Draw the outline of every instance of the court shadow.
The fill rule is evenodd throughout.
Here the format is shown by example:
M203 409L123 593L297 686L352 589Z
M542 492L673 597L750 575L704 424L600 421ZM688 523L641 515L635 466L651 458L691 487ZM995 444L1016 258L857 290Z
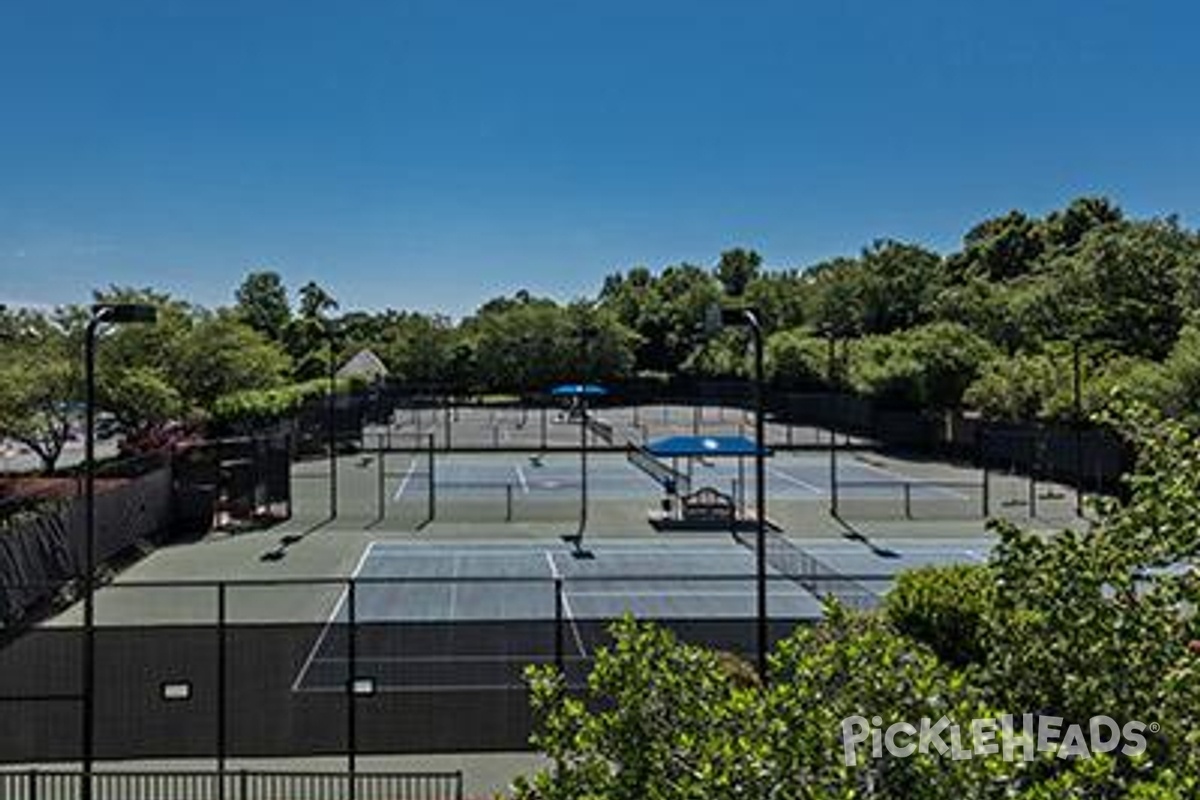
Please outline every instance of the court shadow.
M857 528L848 521L836 514L832 514L833 518L844 530L843 536L848 540L857 542L862 544L878 557L888 559L899 559L902 555L893 549L878 545L866 534Z

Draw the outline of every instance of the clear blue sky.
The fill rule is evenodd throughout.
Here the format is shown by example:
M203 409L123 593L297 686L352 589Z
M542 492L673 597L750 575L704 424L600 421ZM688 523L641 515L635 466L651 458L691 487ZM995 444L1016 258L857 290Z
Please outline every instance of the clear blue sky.
M244 273L259 266L279 270L292 287L316 278L348 307L426 309L461 315L488 297L523 288L564 298L596 291L606 273L638 264L712 263L723 248L756 247L771 266L802 266L887 236L952 250L967 225L1014 207L1041 214L1082 193L1106 193L1136 217L1177 213L1193 227L1200 211L1199 10L1188 2L894 2L725 2L626 0L312 2L208 0L4 0L0 13L0 302L84 302L95 285L154 285L208 305L227 303Z

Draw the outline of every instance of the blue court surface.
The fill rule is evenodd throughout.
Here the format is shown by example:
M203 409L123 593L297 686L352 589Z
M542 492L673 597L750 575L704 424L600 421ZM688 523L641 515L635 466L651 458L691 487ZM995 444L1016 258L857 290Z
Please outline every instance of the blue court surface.
M296 691L340 691L346 682L353 643L354 678L368 680L377 692L405 692L519 688L525 664L560 662L577 681L595 649L605 643L607 623L625 614L666 624L687 640L749 654L755 640L756 593L754 552L729 537L709 536L699 541L678 543L587 543L588 557L578 558L566 547L492 543L451 547L387 542L370 544L358 566L354 591L343 593L305 658L293 683ZM896 571L926 564L982 561L987 555L966 542L907 547L904 552L885 557L857 543L832 543L804 545L804 559L814 559L822 575L812 576L813 561L805 560L807 578L799 578L795 563L780 564L777 549L768 543L768 562L779 564L788 575L771 566L768 577L768 613L776 636L796 625L821 618L821 593L869 592L873 598L885 592Z
M489 487L508 487L518 496L568 496L579 491L581 480L580 455L557 453L544 455L438 454L434 461L434 486L449 493L468 493ZM841 496L881 499L896 496L898 489L907 485L912 498L969 502L978 487L969 482L932 481L866 462L847 454L839 457L835 468ZM833 478L828 455L807 454L779 454L766 461L767 492L772 499L811 500L828 498ZM641 497L653 494L660 489L652 478L621 455L593 453L588 455L588 494L596 499ZM689 478L692 489L709 486L738 497L742 490L748 499L753 495L755 481L753 460L748 458L740 466L735 459L661 461ZM425 454L389 454L387 492L393 503L424 497L430 478L428 458Z

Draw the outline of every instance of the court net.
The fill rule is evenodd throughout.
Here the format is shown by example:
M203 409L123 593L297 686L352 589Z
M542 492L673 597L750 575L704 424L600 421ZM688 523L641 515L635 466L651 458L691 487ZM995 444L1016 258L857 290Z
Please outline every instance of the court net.
M859 582L844 576L808 552L802 549L780 534L767 531L765 541L765 558L768 564L784 576L821 599L834 597L845 607L855 610L870 610L878 606L880 599L878 595ZM734 538L742 545L753 552L756 548L755 532L735 531Z
M679 494L689 494L691 490L688 476L674 469L651 454L648 450L630 442L627 454L627 459L629 463L637 467L666 489L670 490L673 486L675 492Z

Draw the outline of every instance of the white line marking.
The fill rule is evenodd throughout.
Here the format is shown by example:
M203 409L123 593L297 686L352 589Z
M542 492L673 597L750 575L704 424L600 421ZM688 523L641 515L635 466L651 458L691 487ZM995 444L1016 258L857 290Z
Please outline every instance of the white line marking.
M415 472L418 462L418 456L413 456L409 466L403 478L397 488L392 499L393 502L399 502Z
M750 591L714 590L710 591L702 590L658 590L649 589L645 590L578 591L571 593L575 598L640 597L668 598L679 597L718 597L722 598L733 597L756 598L756 592ZM782 592L772 592L772 594L806 596L810 593L785 588ZM677 582L679 578L665 578L664 581ZM772 580L781 580L780 576L772 576Z
M937 486L937 479L922 479L875 465L865 461L857 454L852 457L857 465L864 469L893 479L901 482L910 484L913 488L931 490L952 498L962 500L969 500L970 497L945 486Z
M385 684L377 686L376 694L424 694L436 692L509 692L516 691L527 692L529 687L523 682L498 684L411 684L402 686ZM344 689L333 687L315 687L301 690L306 693L318 693L323 694L342 693ZM572 689L582 689L586 688L585 684L568 682L568 687Z
M570 604L569 594L566 588L565 581L561 585L563 613L565 618L569 622L578 652L584 658L588 657L588 652L583 643L576 619ZM557 581L563 580L551 551L545 550L545 555L553 578Z
M507 653L487 654L450 654L423 656L416 655L398 656L360 656L355 659L357 663L403 664L456 663L523 663L553 660L554 656L550 653L522 654ZM346 663L350 660L345 657L320 657L314 663ZM580 661L584 659L579 656L565 656L566 660Z
M456 619L456 608L458 592L458 588L459 568L462 560L459 556L452 559L452 578L450 584L450 597L448 607L448 611L450 619Z
M292 692L300 691L300 687L325 640L331 628L341 611L349 595L348 587L343 586L332 613L325 623L317 640L302 666L292 686ZM372 541L366 545L349 579L353 580L358 577L374 547L376 542Z
M523 493L528 494L530 490L525 474L522 468L519 464L515 464L514 467L519 483Z
M825 491L820 487L798 478L775 467L768 467L769 474L800 487L816 495L824 495Z

